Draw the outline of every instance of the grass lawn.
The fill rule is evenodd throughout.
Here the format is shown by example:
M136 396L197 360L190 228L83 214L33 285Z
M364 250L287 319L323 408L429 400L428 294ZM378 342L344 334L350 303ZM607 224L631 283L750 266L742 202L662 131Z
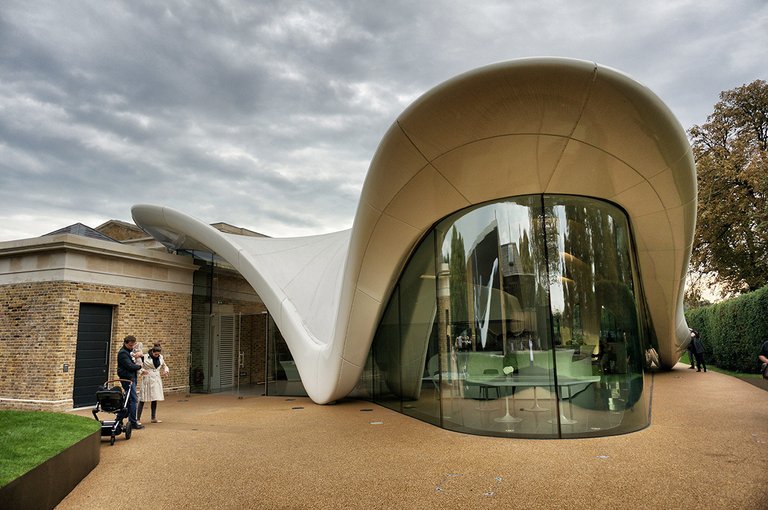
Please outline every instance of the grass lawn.
M100 425L98 421L84 417L61 413L3 410L0 414L0 488L72 445L78 442L99 429Z

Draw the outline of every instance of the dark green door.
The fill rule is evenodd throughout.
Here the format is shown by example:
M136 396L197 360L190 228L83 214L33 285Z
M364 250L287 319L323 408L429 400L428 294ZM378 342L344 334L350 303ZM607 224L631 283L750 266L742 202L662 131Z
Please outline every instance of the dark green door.
M99 386L103 384L108 378L112 315L112 305L81 304L79 316L73 394L74 407L82 407L96 405L95 394Z

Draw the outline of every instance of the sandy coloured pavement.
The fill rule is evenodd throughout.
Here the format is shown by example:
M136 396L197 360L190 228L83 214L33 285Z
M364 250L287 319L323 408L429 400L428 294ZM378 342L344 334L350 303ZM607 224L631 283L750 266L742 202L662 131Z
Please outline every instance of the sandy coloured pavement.
M163 424L147 424L128 441L120 438L113 447L103 441L100 464L61 502L57 509L270 509L390 509L397 508L620 509L652 508L695 509L768 509L768 392L735 378L714 372L698 373L678 364L675 370L654 375L651 426L638 432L601 439L537 440L479 437L447 431L364 401L344 400L335 405L319 406L305 398L257 397L238 399L232 394L169 396L158 408Z

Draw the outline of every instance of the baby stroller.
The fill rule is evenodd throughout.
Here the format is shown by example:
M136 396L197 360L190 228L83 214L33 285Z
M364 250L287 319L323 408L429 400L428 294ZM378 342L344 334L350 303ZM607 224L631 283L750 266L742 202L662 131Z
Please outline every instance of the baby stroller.
M110 445L114 445L115 438L124 432L127 441L131 438L132 429L130 421L124 426L124 420L129 416L128 405L128 400L130 396L130 390L125 392L120 384L110 388L111 383L128 382L132 385L132 381L125 379L116 379L105 382L97 391L96 394L97 403L92 412L95 419L101 423L101 437L110 436ZM100 410L106 412L115 414L115 420L99 420L98 413Z

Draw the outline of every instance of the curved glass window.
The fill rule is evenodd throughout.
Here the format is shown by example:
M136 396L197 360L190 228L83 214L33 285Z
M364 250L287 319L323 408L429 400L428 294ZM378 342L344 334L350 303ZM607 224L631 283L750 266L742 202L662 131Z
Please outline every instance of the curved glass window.
M628 221L622 210L606 202L589 198L553 195L515 197L462 210L440 221L418 246L397 283L376 333L367 369L375 402L451 430L488 435L550 438L600 436L635 431L648 425L648 391L644 381L645 349L648 343L641 322L642 312Z

